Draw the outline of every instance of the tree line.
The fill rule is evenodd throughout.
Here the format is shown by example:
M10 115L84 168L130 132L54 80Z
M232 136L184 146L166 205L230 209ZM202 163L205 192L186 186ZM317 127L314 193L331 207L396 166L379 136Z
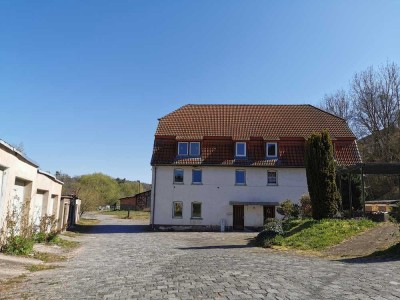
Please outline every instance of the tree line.
M140 181L130 181L125 179L116 178L100 173L96 173L72 177L61 172L56 172L56 178L60 180L64 183L62 191L62 195L77 195L78 198L82 200L81 207L81 212L89 211L97 209L100 206L109 205L113 205L121 198L131 196L151 189L151 185L144 183L140 183Z
M349 83L348 89L340 89L330 94L326 94L321 102L321 108L329 112L346 120L352 130L358 138L358 144L361 156L364 162L400 162L400 67L394 62L388 62L376 68L371 66L360 72L355 73ZM367 198L371 200L398 197L398 180L397 176L367 176ZM357 186L359 178L355 177L353 186ZM360 194L359 188L355 193Z

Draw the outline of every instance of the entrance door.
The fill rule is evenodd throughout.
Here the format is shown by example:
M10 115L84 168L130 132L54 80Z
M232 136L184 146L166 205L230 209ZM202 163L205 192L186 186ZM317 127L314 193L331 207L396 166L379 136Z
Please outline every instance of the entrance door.
M233 208L233 229L236 230L243 230L244 228L244 205L234 205Z
M273 218L275 218L275 206L265 206L263 207L264 217L264 224L266 220L266 219Z

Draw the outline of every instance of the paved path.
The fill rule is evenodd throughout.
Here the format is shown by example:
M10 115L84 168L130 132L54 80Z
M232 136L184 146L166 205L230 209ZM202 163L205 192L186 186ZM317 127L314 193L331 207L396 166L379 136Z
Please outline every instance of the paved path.
M102 215L102 221L95 231L83 236L82 247L78 254L67 263L64 268L39 272L30 275L27 281L15 289L0 295L0 298L59 299L242 299L400 299L400 261L370 262L349 261L345 262L331 261L319 258L301 256L245 246L246 239L253 237L254 233L203 233L145 232L145 227L128 220L117 220Z

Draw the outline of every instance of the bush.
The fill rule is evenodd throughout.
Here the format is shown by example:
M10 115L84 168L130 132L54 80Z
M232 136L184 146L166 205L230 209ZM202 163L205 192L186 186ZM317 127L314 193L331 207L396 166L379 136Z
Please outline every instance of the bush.
M298 218L299 216L300 210L299 212L299 207L297 204L293 204L291 200L289 199L287 199L281 203L280 206L277 207L277 212L285 217L283 218L285 219L294 218Z
M7 243L4 247L4 252L8 254L21 255L27 255L31 253L33 249L34 241L32 238L27 238L20 236L14 236L7 239Z
M36 233L33 237L35 242L38 243L42 243L46 242L47 238L47 237L46 233L42 232L38 232L40 233Z
M304 218L308 218L312 217L312 209L310 196L307 192L306 194L303 194L300 198L300 213L303 219Z
M256 239L256 243L258 246L265 247L270 247L275 243L273 243L276 236L284 234L284 232L281 220L273 219L267 219L267 221L265 225L264 226L264 230L257 235Z
M268 230L264 230L258 234L256 238L256 242L257 246L259 246L267 248L272 246L273 245L273 241L276 236L279 234L274 231Z
M267 219L265 224L264 225L264 231L271 231L281 235L285 233L284 232L282 222L281 220L273 219Z

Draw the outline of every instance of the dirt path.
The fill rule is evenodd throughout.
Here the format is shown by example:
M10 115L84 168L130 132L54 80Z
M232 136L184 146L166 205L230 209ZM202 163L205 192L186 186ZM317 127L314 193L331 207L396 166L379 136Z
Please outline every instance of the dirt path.
M350 239L343 242L330 248L323 253L329 256L342 257L351 257L366 256L380 250L384 250L395 244L400 242L400 233L399 226L400 225L388 222L365 232L355 236Z

